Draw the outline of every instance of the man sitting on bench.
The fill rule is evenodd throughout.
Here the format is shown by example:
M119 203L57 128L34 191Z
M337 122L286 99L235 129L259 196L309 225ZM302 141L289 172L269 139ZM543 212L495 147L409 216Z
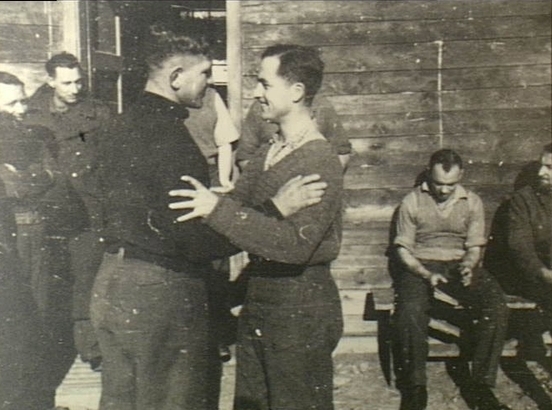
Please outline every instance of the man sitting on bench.
M436 288L457 300L474 315L473 320L477 323L471 375L472 395L476 398L476 410L489 410L510 409L498 401L491 389L495 384L498 367L506 333L508 313L504 294L495 278L484 270L478 268L482 248L486 242L483 204L479 197L459 184L463 174L462 159L455 151L443 149L434 153L430 158L426 179L403 199L399 209L394 244L400 265L394 284L396 295L394 321L397 331L399 372L397 376L397 384L402 396L400 410L421 410L427 407L427 380L425 368L428 354L428 331L430 306L435 300L432 294Z
M506 226L506 251L500 260L507 262L502 264L503 270L498 278L505 291L509 293L521 296L536 303L545 313L545 329L552 331L552 272L551 265L552 243L552 144L546 144L541 154L539 167L531 176L530 184L516 191L512 196L508 205L508 216ZM527 357L533 359L542 359L545 354L544 344L540 343L533 351L534 357Z

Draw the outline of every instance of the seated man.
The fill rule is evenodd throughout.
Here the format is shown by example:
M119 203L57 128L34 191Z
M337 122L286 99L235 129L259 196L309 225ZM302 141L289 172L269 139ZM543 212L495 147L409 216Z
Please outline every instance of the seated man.
M427 407L427 379L425 369L428 352L428 340L429 310L434 301L433 292L437 289L455 298L474 315L477 333L475 340L471 376L466 385L473 389L477 410L509 409L499 403L490 388L494 386L505 336L508 312L503 292L494 278L485 271L478 268L482 247L486 243L483 205L479 197L459 184L463 174L462 160L456 152L444 148L434 153L430 158L426 180L406 196L400 206L396 228L397 233L394 243L400 266L394 284L396 292L396 308L394 319L397 330L399 371L397 383L402 395L400 410L421 410Z
M494 247L500 250L496 252L487 252L485 256L485 265L496 276L506 293L518 295L537 303L544 312L547 319L545 329L552 330L552 275L551 264L552 242L552 200L551 190L552 168L552 144L548 144L544 147L540 160L540 165L531 176L529 184L516 191L506 204L507 217L502 225L504 233L502 242L499 238L493 238L502 244ZM524 331L521 336L528 335L527 339L531 338L534 340L521 340L523 354L530 354L532 359L540 360L544 358L545 350L543 345L538 346L534 344L535 329L528 327L535 327L535 322L524 324ZM537 348L529 352L528 349Z

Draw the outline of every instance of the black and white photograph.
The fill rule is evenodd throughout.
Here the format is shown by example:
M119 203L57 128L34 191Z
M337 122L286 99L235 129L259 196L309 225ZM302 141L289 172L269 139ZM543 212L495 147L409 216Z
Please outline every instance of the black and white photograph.
M552 0L59 0L55 1L0 1L0 410L552 410Z

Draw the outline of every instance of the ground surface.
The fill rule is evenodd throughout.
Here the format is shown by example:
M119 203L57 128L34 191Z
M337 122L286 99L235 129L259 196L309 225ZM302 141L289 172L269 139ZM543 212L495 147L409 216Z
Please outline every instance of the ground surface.
M397 410L400 402L398 391L392 386L388 386L380 369L376 354L343 354L335 357L335 410ZM495 391L502 401L510 406L513 410L552 409L551 404L544 404L552 395L552 382L547 372L534 362L528 362L529 373L518 370L513 372L514 376L526 382L533 380L534 397L544 403L539 407L519 385L508 378L503 370L499 372L498 385ZM68 406L72 410L97 410L99 393L99 373L93 373L78 361L58 393L58 405ZM470 408L460 393L460 389L456 387L443 362L429 362L428 366L429 390L429 410L466 410ZM232 394L235 368L233 364L225 365L222 386L222 394L220 410L231 410Z

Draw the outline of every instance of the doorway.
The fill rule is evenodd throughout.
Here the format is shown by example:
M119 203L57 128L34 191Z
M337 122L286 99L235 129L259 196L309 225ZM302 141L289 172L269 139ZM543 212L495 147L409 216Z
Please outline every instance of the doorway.
M226 15L226 0L186 1L167 0L159 1L137 1L101 0L96 2L85 1L83 7L83 26L85 30L85 49L82 54L87 57L84 66L88 67L88 84L93 96L106 102L120 113L139 96L145 86L146 72L141 53L143 43L151 25L155 23L162 23L179 31L191 31L202 35L210 42L213 53L213 72L214 86L225 101L227 100Z

